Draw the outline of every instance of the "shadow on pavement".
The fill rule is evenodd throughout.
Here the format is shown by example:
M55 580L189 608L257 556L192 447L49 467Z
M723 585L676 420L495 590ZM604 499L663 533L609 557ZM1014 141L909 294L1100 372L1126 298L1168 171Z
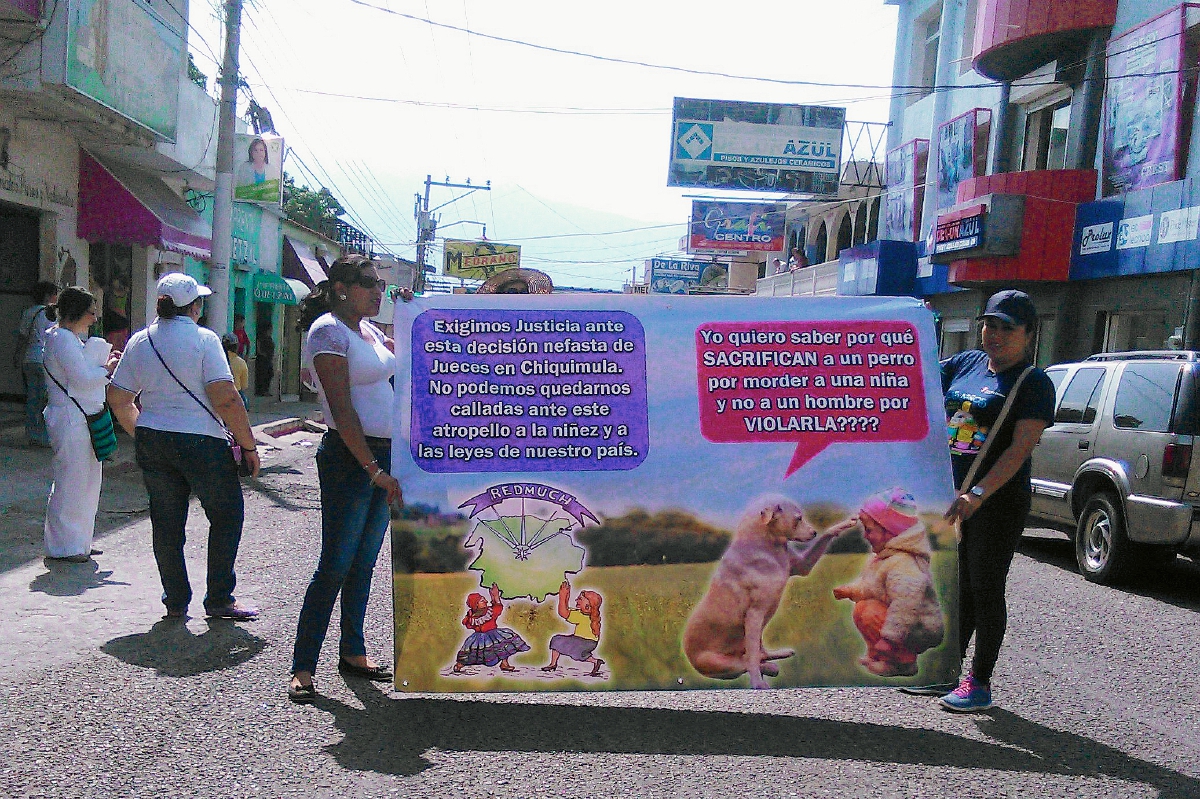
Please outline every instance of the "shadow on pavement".
M231 668L252 659L264 649L266 642L233 622L211 619L207 620L208 630L198 635L192 632L183 619L163 619L153 625L148 632L130 635L112 639L101 647L101 651L131 665L155 669L159 675L171 677L186 677Z
M48 571L37 576L30 582L30 591L58 597L78 596L90 589L112 586L126 586L130 583L109 579L114 572L110 570L100 571L97 563L93 561L78 564L45 560L44 562Z
M1200 565L1188 558L1178 557L1172 561L1152 567L1142 574L1132 575L1114 588L1129 593L1161 601L1186 610L1200 611ZM1069 572L1078 573L1073 543L1065 538L1038 537L1026 535L1019 546L1019 552L1042 563L1055 566Z
M859 761L1117 779L1156 787L1160 799L1189 799L1200 795L1200 780L1139 759L1088 738L1051 729L1000 709L978 718L979 728L997 742L984 742L928 729L795 717L724 712L484 702L426 698L392 699L364 681L347 681L365 709L319 695L315 707L331 713L345 739L326 748L345 769L411 777L431 766L421 755L431 748L447 751L493 751L759 756Z

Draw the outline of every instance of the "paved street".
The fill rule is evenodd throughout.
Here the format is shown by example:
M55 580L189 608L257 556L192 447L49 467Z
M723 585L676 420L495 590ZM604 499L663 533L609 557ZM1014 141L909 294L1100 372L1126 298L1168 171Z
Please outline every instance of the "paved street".
M319 525L312 433L300 431L273 438L262 480L247 482L247 525L238 566L238 598L263 609L260 622L164 621L136 469L108 474L96 563L48 568L37 554L41 535L34 502L4 499L5 559L0 566L0 659L5 677L0 688L0 797L250 796L653 797L1199 797L1200 747L1195 641L1200 640L1200 568L1182 559L1161 579L1121 591L1093 586L1077 576L1065 536L1032 530L1014 567L1010 635L996 679L999 709L977 717L951 716L929 701L878 689L453 696L403 695L337 675L328 646L317 677L320 699L311 707L291 706L283 693L301 594L318 552ZM390 662L391 625L387 554L377 568L367 639ZM187 551L196 597L191 612L201 614L204 539L195 523ZM19 450L2 445L6 485L17 479Z

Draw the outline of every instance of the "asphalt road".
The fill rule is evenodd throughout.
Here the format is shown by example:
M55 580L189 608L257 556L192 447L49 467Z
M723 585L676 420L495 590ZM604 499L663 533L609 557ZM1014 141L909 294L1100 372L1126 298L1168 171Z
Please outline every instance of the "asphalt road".
M1200 797L1200 725L1197 696L1200 630L1200 568L1180 558L1161 578L1119 590L1090 585L1077 576L1065 537L1032 530L1015 563L1011 582L1010 633L996 677L998 709L981 716L957 716L939 710L935 702L880 689L436 696L391 694L385 687L339 677L328 645L316 679L321 696L313 707L292 706L283 695L301 594L319 550L319 516L309 435L296 433L271 455L262 481L248 485L248 522L239 559L239 598L263 609L261 621L241 624L192 618L184 624L164 621L144 516L107 532L95 564L47 568L40 560L8 565L0 573L0 797L395 797L989 797ZM378 566L368 619L368 644L390 661L390 584L386 553ZM194 586L202 593L203 537L196 519L188 554Z

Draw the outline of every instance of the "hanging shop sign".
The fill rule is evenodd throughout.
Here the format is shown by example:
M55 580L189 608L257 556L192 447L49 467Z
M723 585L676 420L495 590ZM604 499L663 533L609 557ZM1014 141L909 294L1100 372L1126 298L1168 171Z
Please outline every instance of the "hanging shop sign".
M485 280L502 270L520 266L520 246L483 241L445 240L443 251L443 273L448 276Z
M671 153L667 185L767 192L798 192L835 196L839 185L845 109L832 107L674 98Z
M883 200L883 222L881 239L914 242L919 239L929 151L929 139L915 139L887 153L886 163L887 191Z
M71 0L63 11L67 16L67 50L65 82L70 88L146 128L165 140L174 141L177 127L180 77L184 60L183 19L168 21L139 0Z
M237 161L234 173L234 196L235 200L279 207L282 203L284 140L279 135L265 134L240 134L236 135L235 156L246 159Z
M1176 180L1180 177L1181 148L1187 145L1180 140L1185 38L1183 34L1186 6L1180 6L1108 42L1107 46L1106 83L1103 125L1104 132L1102 193L1106 196L1148 187Z
M294 289L290 283L278 275L264 272L254 274L252 290L252 295L254 302L269 303L285 305L298 305L298 298Z
M394 328L397 370L392 471L404 486L405 509L392 525L396 690L430 692L705 689L731 687L930 684L958 674L956 533L942 516L954 498L932 313L912 298L780 298L748 303L744 298L557 294L542 297L438 295L397 304ZM880 589L880 564L862 536L862 517L878 518L916 579ZM877 645L882 620L894 629L889 647Z
M983 235L983 222L985 214L981 206L978 211L968 216L939 223L936 228L934 253L943 253L978 247L982 241Z
M938 130L937 173L937 209L948 209L957 203L957 188L962 181L985 174L990 130L991 110L977 107L941 125Z
M646 261L647 279L651 293L662 294L686 294L692 289L700 286L704 270L715 265L710 261L683 259L654 258Z
M990 194L939 215L933 231L932 263L944 263L969 258L986 258L1019 254L1024 229L1025 195Z
M693 200L687 247L688 253L705 254L741 255L751 252L782 252L784 248L784 235L786 206L781 203L738 203L721 201Z

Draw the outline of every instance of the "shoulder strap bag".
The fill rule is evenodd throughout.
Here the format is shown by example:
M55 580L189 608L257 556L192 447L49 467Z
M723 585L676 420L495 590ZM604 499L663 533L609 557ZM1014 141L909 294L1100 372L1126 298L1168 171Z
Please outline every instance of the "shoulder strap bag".
M89 432L93 451L98 461L102 462L111 459L117 448L117 439L110 407L105 400L100 411L94 414L86 413L76 399L70 395L66 388L47 368L46 373L79 410L85 418Z
M159 360L168 373L185 392L219 425L224 433L240 476L248 476L249 473L244 465L242 455L242 449L231 432L220 418L179 379L166 363L147 329L147 339Z
M990 430L979 452L976 456L962 484L959 488L959 493L964 493L972 487L974 479L999 430L1006 419L1024 381L1036 368L1029 364L1013 384L997 418Z

